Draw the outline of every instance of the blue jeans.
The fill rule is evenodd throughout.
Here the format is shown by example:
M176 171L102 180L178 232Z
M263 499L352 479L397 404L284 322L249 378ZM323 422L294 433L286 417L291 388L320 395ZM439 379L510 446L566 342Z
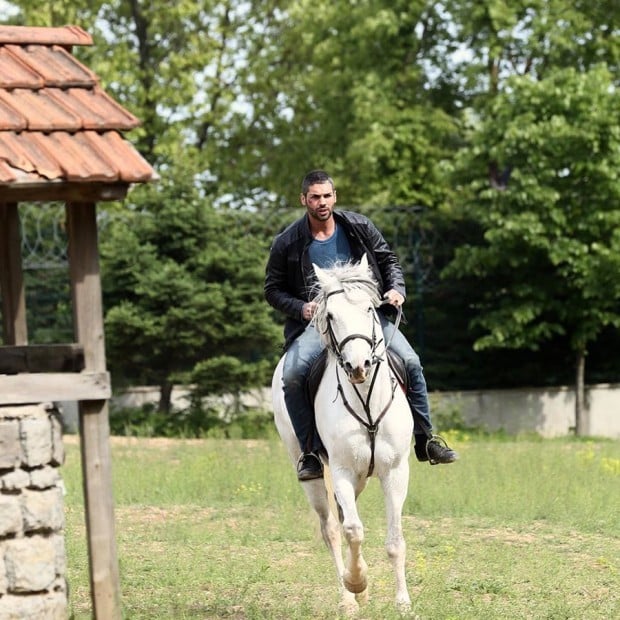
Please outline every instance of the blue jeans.
M283 387L286 406L301 449L305 452L321 449L322 444L315 430L313 405L309 401L306 389L306 381L313 363L319 356L323 348L319 334L312 325L308 325L305 331L292 343L287 352L283 369ZM385 340L390 343L390 349L403 359L409 379L409 388L407 394L407 399L411 409L418 414L414 417L414 432L416 443L425 444L427 438L432 435L432 428L426 383L419 357L403 335L387 318L379 314Z

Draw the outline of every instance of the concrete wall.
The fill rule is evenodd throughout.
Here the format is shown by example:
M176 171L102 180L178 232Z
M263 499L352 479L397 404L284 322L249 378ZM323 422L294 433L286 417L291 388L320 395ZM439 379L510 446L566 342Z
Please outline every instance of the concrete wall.
M476 426L480 426L489 430L503 430L510 434L534 431L545 437L563 436L573 432L575 423L575 396L573 388L562 387L558 388L538 388L503 390L448 392L441 392L440 403L449 403L458 407L467 423ZM620 438L620 384L600 384L586 387L586 403L587 409L585 413L587 435L614 438Z
M574 432L574 389L566 387L553 388L527 388L507 390L466 391L433 393L433 400L438 406L457 406L467 424L491 430L503 430L511 435L521 432L536 432L545 437L563 436ZM586 387L586 414L588 435L613 438L620 438L620 384L601 384ZM110 403L115 407L138 407L147 403L156 403L158 399L158 390L152 387L135 387L115 396ZM251 392L243 396L243 405L270 411L270 388ZM182 409L188 405L188 390L178 386L173 390L172 399L174 406ZM232 399L223 398L219 400L224 418L232 405ZM63 403L63 411L71 412L71 403Z

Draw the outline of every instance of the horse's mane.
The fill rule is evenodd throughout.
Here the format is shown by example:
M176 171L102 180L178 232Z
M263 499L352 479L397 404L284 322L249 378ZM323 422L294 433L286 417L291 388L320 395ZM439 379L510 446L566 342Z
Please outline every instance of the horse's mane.
M337 280L349 300L354 303L370 303L376 308L382 303L377 282L370 269L365 269L358 263L346 262L344 263L337 263L332 267L324 271ZM313 321L318 331L323 334L327 328L327 293L321 289L314 299L317 304L317 309L314 316Z

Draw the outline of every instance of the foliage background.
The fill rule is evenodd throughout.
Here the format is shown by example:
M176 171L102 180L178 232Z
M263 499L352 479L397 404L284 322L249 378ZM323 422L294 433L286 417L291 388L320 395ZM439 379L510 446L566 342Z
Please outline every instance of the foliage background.
M167 411L172 383L193 381L199 394L264 385L280 349L280 319L262 301L263 271L272 235L299 215L298 185L306 170L325 166L336 179L340 203L371 215L400 255L407 274L406 334L421 353L430 389L454 389L617 381L620 359L609 353L620 346L619 192L620 110L616 104L620 62L620 4L611 0L594 3L559 0L461 0L429 1L189 0L172 5L162 0L93 0L78 6L69 0L3 1L0 23L57 26L75 22L92 34L95 45L72 51L99 75L105 89L143 121L128 137L162 175L159 185L134 188L124 203L99 206L108 358L116 388L142 382L161 386L160 410ZM65 275L32 272L29 281L48 285L28 312L34 341L66 341L68 307Z

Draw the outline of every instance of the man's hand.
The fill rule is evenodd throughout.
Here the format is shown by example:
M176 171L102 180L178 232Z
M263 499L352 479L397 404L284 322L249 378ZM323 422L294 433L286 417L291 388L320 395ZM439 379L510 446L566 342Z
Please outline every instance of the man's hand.
M302 311L302 315L305 320L310 321L314 315L318 304L315 302L308 302L303 305Z
M396 307L402 306L404 302L404 296L394 289L391 289L385 293L383 297L387 300L388 303Z

